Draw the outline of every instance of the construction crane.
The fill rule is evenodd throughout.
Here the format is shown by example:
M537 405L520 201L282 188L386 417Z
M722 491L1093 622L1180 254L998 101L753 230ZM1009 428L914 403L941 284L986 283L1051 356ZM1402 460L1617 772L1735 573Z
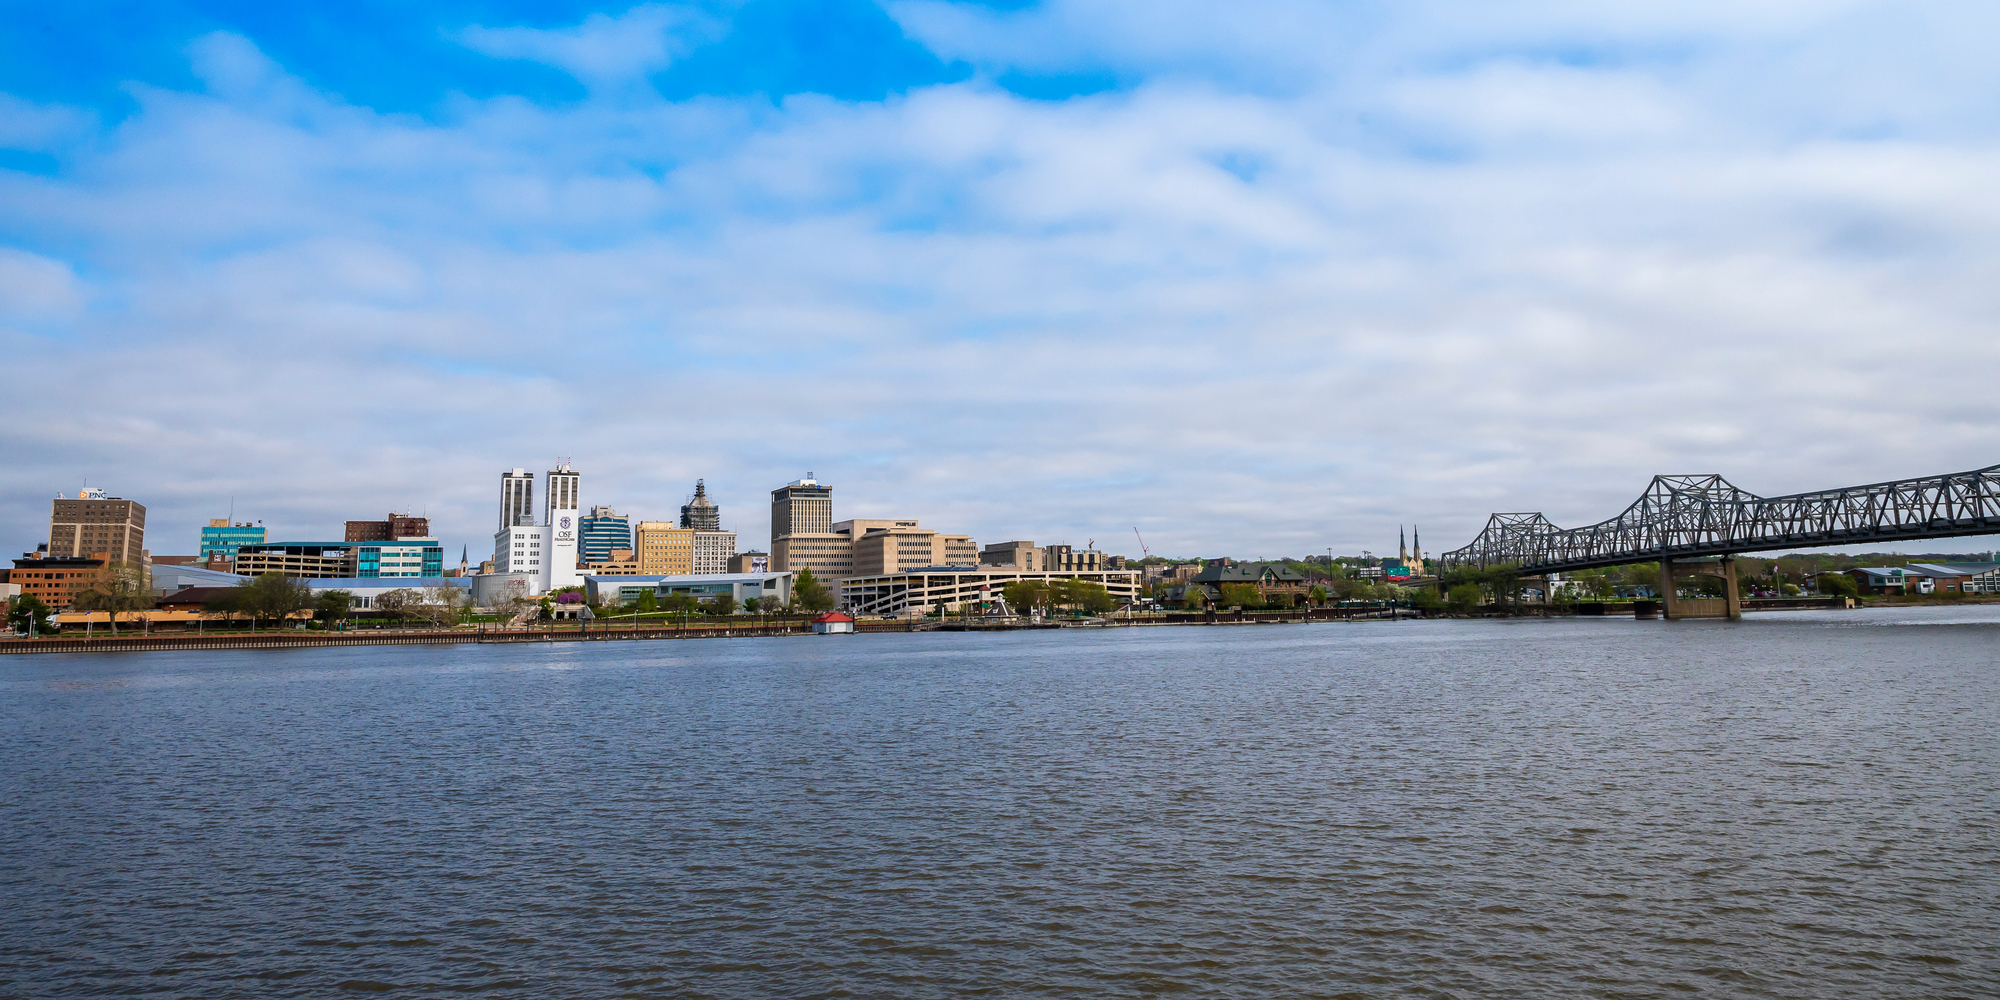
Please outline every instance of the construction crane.
M1136 536L1142 549L1142 560L1150 558L1150 552L1143 540L1143 537L1135 526L1133 529Z

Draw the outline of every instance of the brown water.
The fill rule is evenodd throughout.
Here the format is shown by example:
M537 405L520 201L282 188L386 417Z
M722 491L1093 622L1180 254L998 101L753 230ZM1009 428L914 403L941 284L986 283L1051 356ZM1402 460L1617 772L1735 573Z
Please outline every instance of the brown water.
M0 995L321 996L356 990L407 996L955 997L1016 995L1266 997L1973 997L2000 993L2000 613L1948 610L1757 615L1744 622L1421 622L1004 634L926 634L529 647L412 647L10 658L0 662Z

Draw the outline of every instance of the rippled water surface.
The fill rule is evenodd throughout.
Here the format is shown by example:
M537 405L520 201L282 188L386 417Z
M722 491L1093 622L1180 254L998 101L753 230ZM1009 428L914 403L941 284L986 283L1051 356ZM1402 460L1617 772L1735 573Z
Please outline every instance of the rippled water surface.
M1434 622L719 640L551 647L413 647L0 659L0 995L321 996L359 989L403 996L944 997L966 995L1301 997L1990 997L2000 993L2000 609L1754 615L1747 622Z

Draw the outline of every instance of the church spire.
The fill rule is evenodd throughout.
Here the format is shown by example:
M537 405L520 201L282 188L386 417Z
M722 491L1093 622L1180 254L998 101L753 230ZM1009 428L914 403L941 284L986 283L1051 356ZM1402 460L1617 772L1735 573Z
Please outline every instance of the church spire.
M1399 525L1399 538L1398 557L1400 562L1407 564L1410 557L1409 549L1407 543L1407 537L1403 526Z

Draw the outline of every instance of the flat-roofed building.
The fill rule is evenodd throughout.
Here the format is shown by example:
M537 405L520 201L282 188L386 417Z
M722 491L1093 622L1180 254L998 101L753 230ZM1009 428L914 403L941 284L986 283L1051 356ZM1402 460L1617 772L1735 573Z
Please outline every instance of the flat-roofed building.
M729 562L736 554L736 534L730 531L697 529L693 532L691 561L693 574L718 574L730 572Z
M100 552L111 563L139 565L143 560L146 507L135 501L106 496L102 489L89 488L81 491L74 497L59 497L53 500L48 540L48 556L89 558Z
M997 599L1007 584L1023 580L1048 581L1078 579L1101 585L1121 604L1136 602L1139 590L1139 572L1134 570L1087 572L1039 572L942 566L889 574L852 577L839 582L840 603L852 614L865 616L900 617L919 615L942 604L947 612Z
M1076 550L1070 545L1050 545L1042 548L1040 558L1042 570L1068 572L1093 572L1106 569L1104 554L1095 550Z
M353 577L363 579L386 577L439 578L444 577L442 544L435 538L414 537L385 541L366 542L354 545Z
M239 546L235 569L238 575L252 577L275 571L289 578L302 579L355 577L356 548L344 542L280 542Z
M876 526L857 520L836 524L836 532L844 527L853 541L852 575L875 575L900 572L910 568L949 565L972 567L978 565L978 552L969 536L946 534L918 527L916 521L875 522Z
M790 535L819 534L830 533L833 529L831 488L818 483L810 472L802 479L772 491L771 535L773 540Z
M726 594L736 601L738 614L750 613L745 604L752 599L778 607L790 603L793 574L781 572L764 573L679 575L627 577L619 576L585 576L586 599L596 603L620 606L634 604L647 590L662 598L679 593L702 601Z
M770 563L770 557L768 553L757 551L752 551L737 554L730 559L729 573L763 573L769 571Z
M21 596L34 596L52 609L69 608L78 592L98 586L109 578L108 553L100 552L82 556L47 556L37 553L13 560L13 568L7 573L7 582L20 586Z
M694 548L696 532L665 521L641 521L634 530L634 547L639 575L682 575L694 572Z
M430 530L427 518L392 512L383 520L351 520L345 522L344 540L348 542L390 541L402 538L420 538L429 536Z
M201 533L198 561L205 566L233 566L238 547L245 544L261 544L267 541L266 530L263 526L246 522L233 523L226 519L211 519Z
M981 566L1032 571L1038 571L1040 567L1041 549L1031 541L1011 541L996 543L990 543L981 550L978 561Z
M853 568L853 544L848 534L828 532L798 533L773 538L770 565L772 571L797 571L809 568L822 582L851 575Z
M580 558L586 565L612 560L614 550L624 550L630 553L634 548L630 519L609 506L594 505L589 514L582 517L579 550Z

